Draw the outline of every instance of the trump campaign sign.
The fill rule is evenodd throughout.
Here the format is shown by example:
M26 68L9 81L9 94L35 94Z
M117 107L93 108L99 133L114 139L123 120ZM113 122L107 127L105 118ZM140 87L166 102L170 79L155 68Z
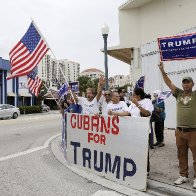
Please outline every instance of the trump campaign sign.
M144 191L146 190L147 172L148 137L149 122L148 118L105 116L83 115L72 113L67 113L67 159L69 163L79 166L115 182L135 189Z
M194 34L189 34L176 36L160 38L158 38L158 43L160 52L161 60L161 61L178 60L191 59L196 58L196 33L192 33Z
M69 82L69 85L72 91L72 92L77 93L79 92L79 82L77 81L75 82Z

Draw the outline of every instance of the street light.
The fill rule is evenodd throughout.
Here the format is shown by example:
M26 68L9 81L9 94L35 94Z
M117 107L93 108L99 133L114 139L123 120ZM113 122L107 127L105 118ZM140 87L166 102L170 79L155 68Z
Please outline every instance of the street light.
M108 90L108 66L107 51L107 39L109 31L109 28L107 24L104 24L101 28L102 35L104 40L104 53L105 59L104 57L105 61L104 59L105 71L105 79L106 81L105 86L105 90Z

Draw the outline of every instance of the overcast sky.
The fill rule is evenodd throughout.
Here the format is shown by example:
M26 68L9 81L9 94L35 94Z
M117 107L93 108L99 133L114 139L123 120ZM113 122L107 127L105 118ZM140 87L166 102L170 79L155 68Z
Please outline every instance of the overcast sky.
M8 54L12 48L22 37L28 28L32 17L42 33L53 51L57 59L66 59L80 63L82 72L85 69L94 67L104 71L104 54L100 50L103 46L103 40L100 29L103 23L107 23L110 29L108 40L108 46L114 46L119 44L118 7L127 0L50 0L7 0L1 2L0 21L0 56L5 59L9 58ZM108 61L109 76L113 76L119 74L127 75L129 71L129 66L126 64L109 56Z

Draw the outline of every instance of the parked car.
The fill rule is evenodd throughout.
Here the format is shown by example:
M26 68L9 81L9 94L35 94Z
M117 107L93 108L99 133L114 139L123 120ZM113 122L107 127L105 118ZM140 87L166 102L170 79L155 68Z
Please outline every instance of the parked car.
M42 107L42 113L44 111L48 112L50 109L50 107L45 104L43 104Z
M11 118L15 119L20 115L20 111L19 108L16 107L12 105L6 104L0 104L0 119L7 118Z

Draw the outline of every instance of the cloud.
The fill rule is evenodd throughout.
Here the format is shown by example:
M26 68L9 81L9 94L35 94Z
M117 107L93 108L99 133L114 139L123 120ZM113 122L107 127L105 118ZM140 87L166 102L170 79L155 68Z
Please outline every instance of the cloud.
M4 1L0 14L1 33L0 42L0 56L8 59L8 55L10 50L22 37L26 31L31 21L31 18L33 18L55 54L58 59L67 59L81 63L81 70L92 67L96 67L104 71L104 56L100 49L103 48L103 40L100 29L103 23L108 23L110 30L108 38L108 46L118 45L119 43L118 36L119 38L118 21L118 6L122 4L124 0L119 1L109 0L82 0L55 0L57 1L49 0L19 0L15 1ZM109 66L109 76L117 74L127 74L129 71L129 65L123 63L119 61L109 57L108 68Z

